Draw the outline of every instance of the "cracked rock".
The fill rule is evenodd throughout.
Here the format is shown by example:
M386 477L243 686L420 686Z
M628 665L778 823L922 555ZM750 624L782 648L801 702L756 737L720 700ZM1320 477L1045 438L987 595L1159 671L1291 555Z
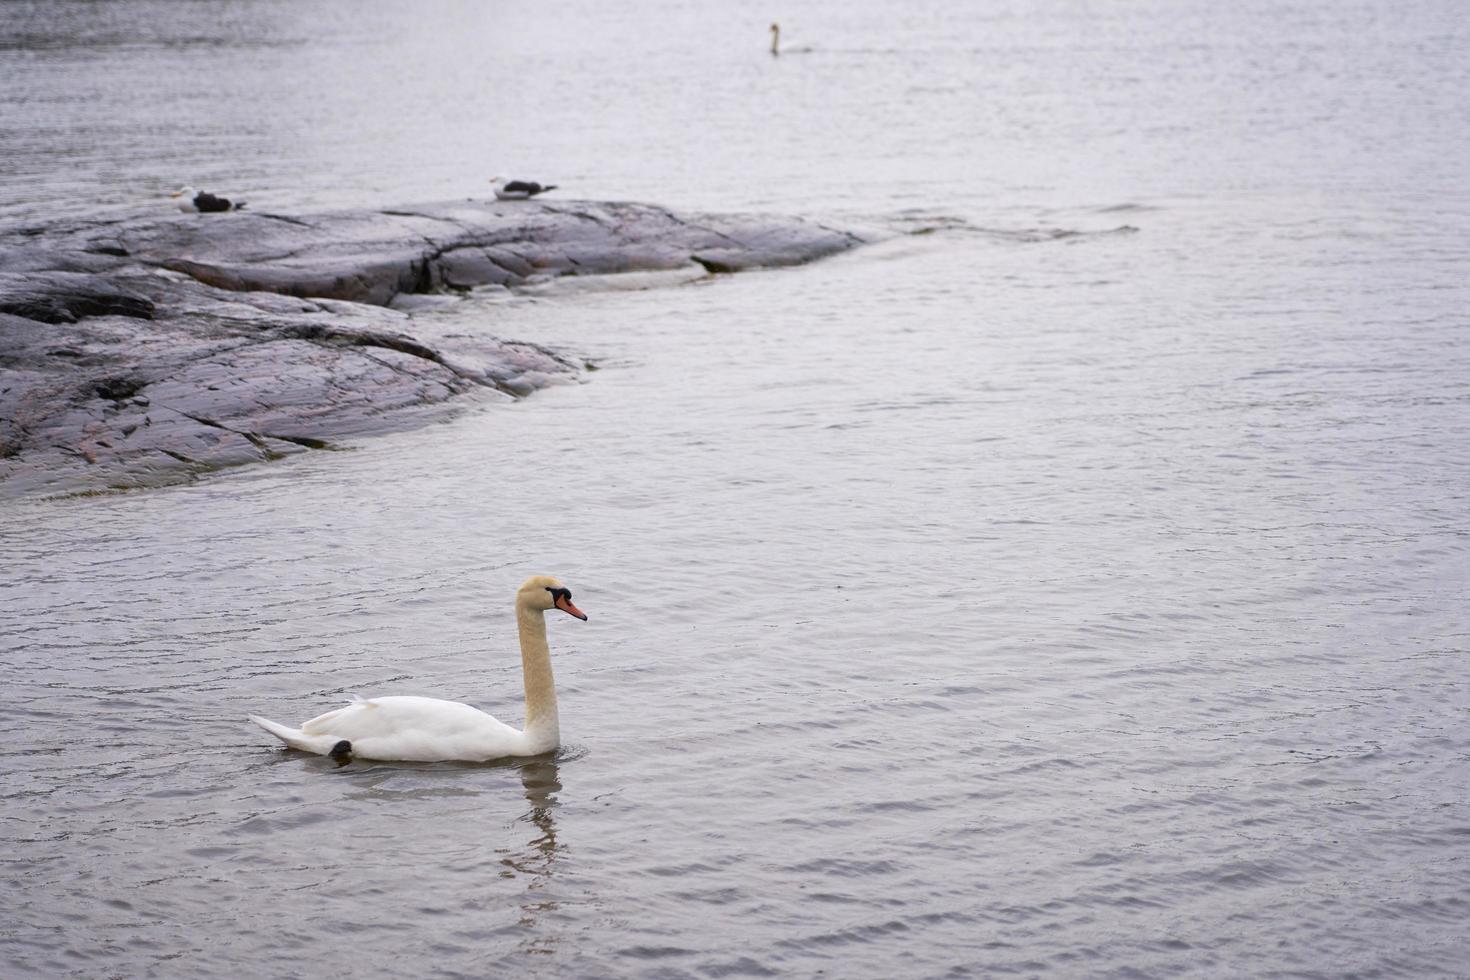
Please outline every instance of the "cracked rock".
M487 335L457 341L452 355L436 345L404 310L433 311L436 294L490 286L516 288L557 276L696 268L721 273L808 261L860 245L866 238L803 220L777 216L678 215L657 207L625 203L468 201L386 210L358 210L287 216L246 211L214 215L146 214L94 224L71 220L50 227L0 230L0 496L165 485L225 467L340 445L342 440L417 425L474 391L492 398L518 397L578 373L579 367L551 352Z

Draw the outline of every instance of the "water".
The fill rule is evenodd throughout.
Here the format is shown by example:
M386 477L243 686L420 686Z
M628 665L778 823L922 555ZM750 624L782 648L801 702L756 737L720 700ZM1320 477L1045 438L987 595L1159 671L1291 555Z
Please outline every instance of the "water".
M83 209L77 191L122 209L185 181L288 208L475 195L494 171L555 180L584 195L946 229L800 268L642 291L571 291L456 304L437 325L545 342L601 364L585 381L418 430L152 493L0 504L0 659L5 673L0 956L7 976L991 976L1449 976L1463 973L1470 817L1465 683L1469 432L1465 21L1453 4L1049 6L832 3L750 13L714 5L503 7L236 3L190 4L7 4L0 61L0 219L21 222ZM280 752L243 714L299 720L356 692L461 697L518 721L511 593L525 574L545 571L566 579L591 621L551 623L566 746L555 759L487 766L348 764ZM769 19L808 54L764 55Z

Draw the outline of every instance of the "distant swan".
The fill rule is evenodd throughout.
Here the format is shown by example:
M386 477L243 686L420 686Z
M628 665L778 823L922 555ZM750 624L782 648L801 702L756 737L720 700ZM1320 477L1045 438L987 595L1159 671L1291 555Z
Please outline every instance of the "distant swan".
M543 185L533 181L511 180L497 177L491 179L495 196L499 200L523 200L556 189L557 185Z
M410 761L481 761L514 756L534 756L559 747L559 724L544 613L555 607L584 621L588 618L571 601L571 592L552 576L533 576L518 589L515 605L521 649L526 705L524 731L520 731L471 706L458 702L413 696L394 696L357 700L291 728L252 714L249 719L293 748L334 757Z
M779 56L782 52L780 46L780 28L779 23L772 23L770 27L771 39L770 54L774 56ZM806 54L811 53L815 50L810 46L802 46L788 49L788 53L799 54Z
M192 186L186 186L168 196L178 199L178 208L185 213L209 213L243 209L246 202L234 202L204 191L196 191Z

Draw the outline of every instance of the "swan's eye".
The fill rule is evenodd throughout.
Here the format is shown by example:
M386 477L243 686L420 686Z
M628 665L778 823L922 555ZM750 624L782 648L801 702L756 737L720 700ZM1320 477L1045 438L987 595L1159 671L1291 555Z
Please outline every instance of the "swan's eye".
M561 600L570 601L571 597L570 591L566 588L554 587L547 587L547 591L550 592L554 601Z

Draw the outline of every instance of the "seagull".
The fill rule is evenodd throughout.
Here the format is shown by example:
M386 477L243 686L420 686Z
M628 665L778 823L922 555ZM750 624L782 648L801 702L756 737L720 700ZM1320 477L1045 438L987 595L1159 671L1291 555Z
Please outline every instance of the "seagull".
M169 196L178 200L178 206L181 211L187 213L198 213L221 212L243 209L246 202L236 202L202 191L196 191L193 187L185 186Z
M543 185L534 181L511 180L507 181L503 178L495 177L490 179L494 189L495 197L499 200L525 200L542 193L556 189L556 185Z

